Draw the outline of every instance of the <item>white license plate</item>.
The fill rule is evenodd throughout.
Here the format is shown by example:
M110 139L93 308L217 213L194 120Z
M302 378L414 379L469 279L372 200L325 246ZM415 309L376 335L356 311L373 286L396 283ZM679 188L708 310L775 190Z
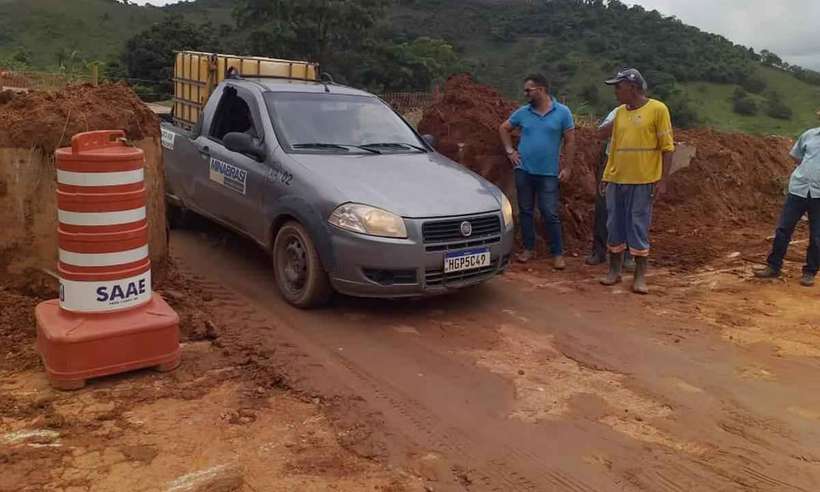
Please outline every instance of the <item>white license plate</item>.
M444 272L447 273L482 268L490 265L491 258L489 249L483 248L477 249L465 250L446 254L444 261Z

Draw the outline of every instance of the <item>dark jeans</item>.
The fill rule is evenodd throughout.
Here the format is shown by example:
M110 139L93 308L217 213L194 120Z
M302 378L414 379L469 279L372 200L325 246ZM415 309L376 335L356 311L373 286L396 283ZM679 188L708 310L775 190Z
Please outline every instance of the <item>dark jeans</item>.
M797 224L804 214L808 213L810 233L810 239L806 255L806 263L803 269L804 274L816 275L820 266L820 198L805 198L792 194L788 194L776 231L771 253L767 260L768 265L774 270L779 272L782 268L783 263L792 235Z
M545 225L546 234L550 242L550 251L553 256L562 255L563 250L559 212L559 191L560 187L558 178L554 176L546 176L534 175L520 169L515 169L515 175L519 212L519 221L521 225L524 247L528 250L534 249L535 243L534 216L534 208L537 200L538 208Z
M592 254L601 257L605 257L607 250L607 239L608 235L607 226L607 210L605 197L596 190L595 206L594 211L594 220Z

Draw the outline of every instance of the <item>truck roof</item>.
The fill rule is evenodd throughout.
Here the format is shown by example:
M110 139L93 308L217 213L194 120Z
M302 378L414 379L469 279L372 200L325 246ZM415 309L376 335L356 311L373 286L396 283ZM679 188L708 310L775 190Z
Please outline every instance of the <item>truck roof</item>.
M240 85L260 89L264 92L291 92L314 93L330 93L337 94L352 95L376 97L372 94L364 91L333 83L327 83L302 80L271 78L242 77L244 78L230 79L225 80Z

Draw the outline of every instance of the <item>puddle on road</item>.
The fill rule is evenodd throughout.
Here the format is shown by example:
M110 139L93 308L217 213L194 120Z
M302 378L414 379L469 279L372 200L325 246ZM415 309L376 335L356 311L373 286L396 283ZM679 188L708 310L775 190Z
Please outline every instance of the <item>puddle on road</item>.
M625 376L613 372L588 368L569 358L555 348L552 336L539 334L504 324L500 328L501 341L491 350L479 350L466 352L478 365L511 380L515 384L516 400L509 417L529 423L582 416L592 419L636 440L661 445L694 454L703 454L707 449L699 444L679 440L652 425L655 420L673 418L673 411L668 405L639 394L625 386ZM686 390L699 389L689 385Z

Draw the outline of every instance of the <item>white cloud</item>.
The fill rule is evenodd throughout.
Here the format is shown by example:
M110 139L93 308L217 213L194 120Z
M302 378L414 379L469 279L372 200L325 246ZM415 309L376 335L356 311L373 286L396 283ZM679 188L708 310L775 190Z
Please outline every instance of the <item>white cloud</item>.
M657 10L665 15L673 15L685 23L693 25L705 31L722 35L734 42L746 46L750 46L757 50L767 49L776 53L787 62L815 69L820 71L820 36L817 35L816 20L820 18L820 3L816 0L670 0L633 0L625 3L639 4L648 10Z
M144 5L149 4L159 6L165 5L173 3L176 3L180 0L132 0L129 2L139 5Z

